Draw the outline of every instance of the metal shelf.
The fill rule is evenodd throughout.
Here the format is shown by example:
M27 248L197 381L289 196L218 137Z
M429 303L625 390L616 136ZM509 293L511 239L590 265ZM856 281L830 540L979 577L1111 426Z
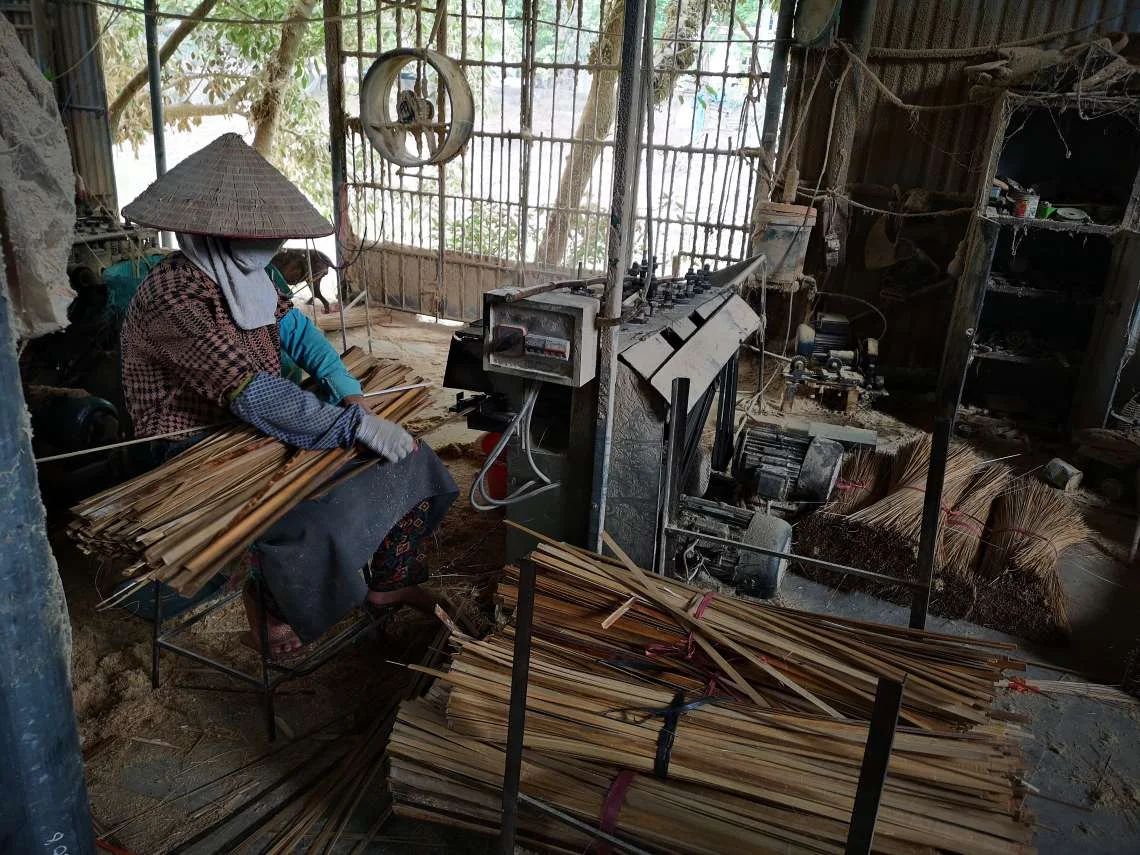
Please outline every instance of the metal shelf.
M1055 220L1021 218L1003 214L991 214L987 212L985 218L990 219L1005 228L1047 231L1073 235L1074 234L1110 236L1120 229L1120 225L1104 225L1092 223L1073 223Z
M991 278L987 286L987 292L1023 298L1046 300L1061 303L1075 303L1089 305L1095 305L1101 303L1101 298L1097 296L1079 294L1072 291L1064 291L1034 287L1035 286L1011 284L1007 282L998 282Z

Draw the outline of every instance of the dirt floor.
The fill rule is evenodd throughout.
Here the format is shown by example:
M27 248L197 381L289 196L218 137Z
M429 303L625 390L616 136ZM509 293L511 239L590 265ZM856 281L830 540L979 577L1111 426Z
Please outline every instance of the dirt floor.
M98 613L94 607L113 582L58 534L53 538L73 620L75 694L94 816L108 837L129 853L252 851L236 844L266 840L276 828L272 812L344 751L345 739L401 688L407 672L399 664L419 657L438 626L434 619L409 612L384 636L366 638L319 672L285 685L278 696L277 719L283 738L269 744L259 697L250 689L186 659L163 655L161 687L150 689L150 624L121 609ZM1039 819L1038 844L1041 852L1140 852L1140 752L1134 738L1140 707L1111 707L1084 698L1008 693L1000 703L1027 718L1030 783L1041 792L1029 800ZM1079 496L1095 539L1065 555L1059 568L1068 598L1072 632L1063 644L1018 641L1035 677L1119 682L1137 650L1140 580L1124 560L1134 519L1134 508L1084 491ZM474 435L447 414L455 391L435 388L432 407L415 426L448 463L462 490L430 554L433 587L446 593L470 623L486 622L491 615L488 594L503 564L502 519L473 511L465 495L481 461ZM415 365L427 380L441 381L451 329L396 316L373 329L373 351ZM812 581L788 574L780 598L790 606L904 625L907 608L860 592L845 592L834 578ZM838 422L877 430L881 443L893 445L929 426L922 405L888 398L875 408L842 415L802 398L784 418ZM258 661L239 641L247 626L237 602L189 632L188 645L252 670ZM372 852L484 851L486 843L436 827L392 820ZM971 438L990 458L1013 454L1019 468L1032 469L1056 450L1016 433L1004 436L982 433ZM933 618L930 626L940 631L1003 637L970 622ZM763 416L777 416L782 384L770 364ZM757 388L754 361L742 365L741 390ZM344 838L346 852L369 821L353 824ZM760 403L743 392L738 407L760 415ZM367 336L358 329L349 341L367 347ZM225 820L245 805L240 820ZM364 814L381 808L361 803Z
M53 513L53 548L58 560L72 618L74 695L94 817L103 833L131 854L227 851L244 827L282 800L306 775L338 756L343 735L354 731L401 686L407 672L399 663L416 660L439 625L437 620L404 608L390 632L364 637L315 674L285 684L277 693L276 718L281 738L270 744L260 694L254 689L185 658L162 654L160 688L151 688L151 624L123 608L97 612L96 605L114 584L108 569L76 551L62 531L67 515ZM477 513L467 502L467 491L482 462L475 435L447 417L454 394L435 388L432 407L411 425L446 461L461 490L428 553L432 589L448 597L464 626L485 627L490 613L489 594L503 566L501 518ZM373 351L415 365L426 379L440 381L451 331L441 326L400 321L373 330ZM186 647L258 676L261 660L241 642L248 629L241 603L236 600L192 628L182 641ZM254 799L261 808L201 839L196 838ZM357 333L352 339L366 348L366 336Z

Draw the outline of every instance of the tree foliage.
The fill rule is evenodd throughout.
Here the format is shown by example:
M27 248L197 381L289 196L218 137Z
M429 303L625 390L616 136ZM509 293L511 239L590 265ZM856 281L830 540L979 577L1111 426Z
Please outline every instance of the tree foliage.
M182 131L193 129L207 116L244 117L265 145L263 152L328 213L332 209L329 173L327 103L320 82L324 72L323 30L319 22L294 25L295 41L283 69L277 62L286 25L225 24L207 20L197 25L163 63L163 93L167 126ZM101 44L109 100L113 103L146 65L143 19L141 15L102 8L101 13L106 30ZM209 10L209 18L255 18L278 21L299 13L308 18L319 5L313 0L221 0ZM114 127L115 143L130 143L136 150L150 137L151 121L146 86L140 87L124 106ZM162 11L190 15L200 6L200 0L163 0ZM165 40L178 30L178 21L163 19L160 24L160 40Z

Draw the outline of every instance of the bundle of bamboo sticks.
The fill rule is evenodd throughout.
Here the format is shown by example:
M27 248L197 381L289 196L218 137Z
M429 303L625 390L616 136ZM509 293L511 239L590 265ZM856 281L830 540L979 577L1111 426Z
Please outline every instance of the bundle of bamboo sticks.
M986 537L986 530L994 500L1008 487L1011 477L1009 468L1000 464L990 464L976 471L955 504L944 516L939 531L936 556L936 566L945 572L964 579L970 578L977 565Z
M908 679L901 721L930 731L986 724L996 682L1006 670L1021 670L1025 665L1009 658L1013 645L915 631L813 614L711 594L676 581L646 575L632 566L562 544L543 542L529 558L539 567L535 605L535 635L582 656L600 676L622 672L651 674L686 692L725 692L766 709L826 715L835 718L869 718L878 678ZM500 605L513 610L517 596L517 569L508 567L496 594Z
M824 510L836 514L846 516L878 501L886 494L895 456L885 451L863 449L845 456L834 496Z
M631 837L668 851L702 851L701 832L710 813L732 827L736 809L759 827L758 833L736 827L737 844L716 851L788 851L840 852L845 840L868 731L867 723L767 711L718 699L700 706L642 677L617 674L608 678L580 665L590 657L539 638L531 654L525 740L533 776L523 778L523 793L539 790L550 799L562 785L582 799L574 809L596 823L599 817L598 790L613 780L616 769L632 770L638 778L652 774L692 788L687 812L672 811L676 836L642 839L644 821L627 828L618 809L616 825ZM931 732L903 728L897 733L877 826L875 851L999 853L1028 850L1032 830L1021 810L1016 731L992 723L967 733ZM443 744L431 742L432 730L402 710L390 751L395 760L413 760L447 781L449 762L431 758L444 753L454 760L471 744L451 734L496 746L505 744L513 643L507 634L482 641L461 638L449 672L435 675L451 689L447 705L448 732L433 731ZM665 713L688 702L677 724L665 774L656 758ZM546 770L573 772L584 764L600 778L594 789L555 779ZM418 784L396 764L393 793L398 805ZM725 793L733 808L719 811ZM444 796L449 811L463 811ZM483 806L494 819L494 800Z
M617 814L614 835L655 851L721 855L728 852L772 853L801 852L837 853L843 851L811 831L800 830L805 823L803 814L709 788L630 772L609 764L589 762L562 755L531 750L523 754L523 792L595 826L609 804ZM397 815L444 823L487 834L497 833L505 754L500 747L449 729L437 697L402 704L391 738L389 783ZM520 812L519 843L545 851L576 853L587 851L595 841L587 834L527 807L525 801ZM820 820L833 835L841 832L841 823ZM616 784L622 788L619 798L610 795Z
M852 515L852 520L888 529L917 543L922 528L922 515L931 450L931 436L923 434L901 447L895 456L889 491L883 498ZM967 447L959 442L951 445L946 465L941 502L944 513L958 501L982 460Z
M76 517L68 530L83 552L126 561L125 575L133 581L104 603L111 605L156 578L189 596L297 504L324 491L346 476L339 471L358 454L353 448L316 451L293 449L248 427L234 424L213 430L203 439L156 469L87 499L72 509ZM358 348L351 348L342 359L350 372L360 380L365 394L421 383L408 368L393 361L372 358ZM428 389L421 387L366 398L365 406L378 416L404 423L430 403Z
M1035 480L1019 479L1014 481L994 500L987 545L982 558L980 576L991 580L1008 571L1023 573L1042 587L1046 602L1060 628L1067 631L1068 625L1066 598L1057 569L1058 558L1065 549L1088 538L1089 530L1077 509L1069 502L1064 493Z

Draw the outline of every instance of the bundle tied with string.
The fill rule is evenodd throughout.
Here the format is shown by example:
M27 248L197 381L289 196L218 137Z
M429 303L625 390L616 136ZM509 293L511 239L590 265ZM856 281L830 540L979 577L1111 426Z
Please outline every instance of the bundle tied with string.
M867 449L863 449L845 456L832 500L824 510L837 515L847 516L882 499L887 490L894 460L893 455L889 452Z
M917 544L922 530L922 515L931 450L931 436L924 433L900 447L894 458L889 491L885 497L852 515L852 521L886 529ZM982 463L977 455L962 443L952 443L949 451L941 500L943 514L954 506L966 488L974 471Z
M975 472L951 510L944 514L936 548L936 565L942 573L966 580L972 577L986 537L986 527L994 501L1009 485L1011 476L1010 469L1003 464L991 464L983 467Z
M1024 575L1026 581L1037 585L1058 626L1067 632L1068 624L1065 593L1057 570L1058 559L1065 549L1088 539L1089 531L1078 511L1061 492L1035 480L1018 479L994 501L989 531L981 565L981 576L994 581L1004 574L1013 573Z

